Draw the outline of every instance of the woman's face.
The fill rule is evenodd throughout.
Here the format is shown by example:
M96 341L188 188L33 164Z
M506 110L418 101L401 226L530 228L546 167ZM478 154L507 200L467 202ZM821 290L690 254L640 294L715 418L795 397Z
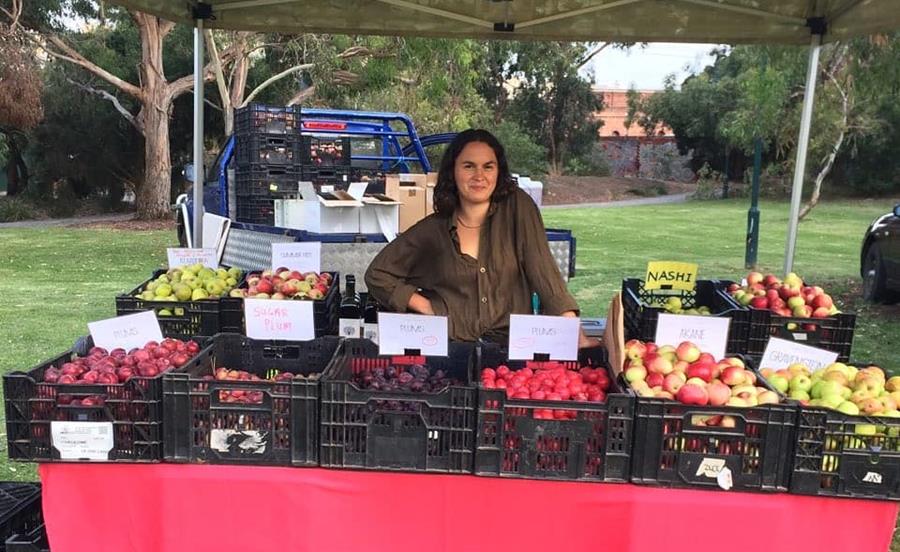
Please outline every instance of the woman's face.
M498 163L494 151L488 144L481 142L470 142L463 149L455 160L454 173L455 180L461 204L477 205L489 202L497 184L498 174Z

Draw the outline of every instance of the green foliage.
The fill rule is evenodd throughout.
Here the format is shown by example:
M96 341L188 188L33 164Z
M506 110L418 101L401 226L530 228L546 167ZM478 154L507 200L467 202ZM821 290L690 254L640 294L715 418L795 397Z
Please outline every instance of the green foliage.
M41 212L30 200L19 196L15 197L0 197L0 222L15 222L40 218Z
M547 166L546 161L547 151L545 147L533 141L531 137L527 134L512 121L506 120L495 126L485 125L495 135L505 148L511 171L519 174L533 176L547 174Z

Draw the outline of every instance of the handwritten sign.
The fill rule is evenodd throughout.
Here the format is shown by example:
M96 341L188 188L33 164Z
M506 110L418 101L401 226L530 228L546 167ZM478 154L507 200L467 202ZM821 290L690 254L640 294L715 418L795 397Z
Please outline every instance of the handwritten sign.
M785 368L794 363L800 363L805 365L813 371L824 368L837 361L838 353L821 349L775 337L770 337L760 363L760 368L771 368L776 370Z
M378 313L378 329L379 351L381 355L397 355L404 354L406 350L419 350L421 355L432 356L448 356L448 322L446 317L439 316L417 315L390 313Z
M311 340L315 338L315 331L312 301L292 300L278 300L246 298L244 302L245 323L246 335L253 339L271 339L300 341Z
M509 359L519 359L532 360L536 354L549 355L550 360L578 360L578 344L580 325L580 319L573 317L527 315L515 315L510 315L509 354Z
M695 289L699 268L698 264L689 263L666 261L653 261L648 263L644 284L645 290L664 289L675 289L689 291Z
M193 265L198 263L206 267L214 269L218 268L218 254L215 248L167 248L168 268L174 268Z
M292 242L288 243L272 243L272 270L277 269L281 267L302 272L308 272L313 271L319 273L321 266L321 242Z
M113 422L50 422L50 441L59 453L60 460L109 460L109 452L113 447Z
M655 343L660 346L665 345L678 346L681 342L689 341L698 346L700 350L712 354L717 360L725 357L731 319L727 317L680 315L660 313L658 320L655 338Z
M162 341L163 337L155 311L144 311L137 313L88 323L89 330L95 346L102 347L108 349L122 348L126 350L137 347L142 347L149 341Z

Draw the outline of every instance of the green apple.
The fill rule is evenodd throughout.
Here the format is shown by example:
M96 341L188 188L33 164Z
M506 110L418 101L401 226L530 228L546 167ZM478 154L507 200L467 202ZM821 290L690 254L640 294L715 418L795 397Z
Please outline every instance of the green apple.
M774 389L781 393L787 393L789 386L789 382L787 378L783 376L779 375L774 375L767 379L768 381Z
M849 401L844 401L838 404L836 409L841 412L848 415L859 415L859 408L853 403Z
M793 392L794 390L807 392L811 389L812 383L811 379L807 376L803 374L798 374L791 379L789 383L789 389Z
M857 424L854 430L855 434L860 435L875 435L877 432L877 427L873 424Z
M795 389L790 391L789 398L794 400L801 401L806 401L810 400L809 394L805 390Z

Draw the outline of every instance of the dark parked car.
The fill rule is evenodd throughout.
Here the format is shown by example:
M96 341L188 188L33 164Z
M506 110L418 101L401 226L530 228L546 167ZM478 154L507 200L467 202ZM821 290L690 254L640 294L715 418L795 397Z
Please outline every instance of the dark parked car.
M881 302L887 302L896 301L900 296L900 203L894 207L892 213L885 214L874 221L866 231L861 253L861 275L863 279L863 294L866 300Z

